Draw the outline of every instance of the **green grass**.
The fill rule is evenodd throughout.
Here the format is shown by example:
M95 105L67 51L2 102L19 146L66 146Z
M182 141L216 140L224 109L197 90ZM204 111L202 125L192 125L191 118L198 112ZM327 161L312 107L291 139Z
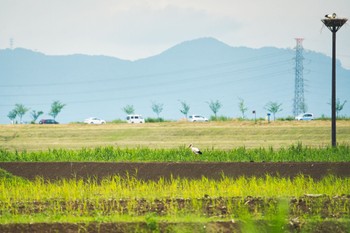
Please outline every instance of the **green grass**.
M208 162L248 162L252 161L257 162L350 162L350 145L340 145L336 148L328 147L321 147L317 148L304 146L300 143L296 145L292 145L287 148L281 148L277 149L269 148L255 148L249 149L242 147L236 148L229 150L207 149L203 150L203 154L199 156L192 154L189 148L184 147L169 149L133 148L122 148L109 146L93 148L85 148L77 150L60 149L56 149L40 151L12 151L0 149L0 161L5 162L94 162L185 162L201 161Z
M99 182L92 179L85 181L78 179L61 180L57 181L49 182L39 178L33 181L22 180L16 180L16 183L7 179L0 179L0 201L4 203L9 201L14 202L58 200L87 200L91 201L103 199L108 199L133 198L150 200L167 198L171 199L178 198L187 198L191 199L202 198L207 195L212 198L225 197L245 197L249 196L258 197L297 197L307 194L323 194L329 196L341 195L350 193L350 178L339 178L331 176L326 177L318 181L301 175L293 179L289 178L272 177L267 175L264 179L255 177L249 178L242 177L234 178L224 177L219 181L203 177L202 179L195 180L183 178L174 178L170 180L160 179L156 181L145 181L136 179L132 177L124 178L117 176L110 178L106 178Z
M38 178L32 181L20 180L13 181L7 178L0 178L0 211L1 215L0 224L38 222L111 222L122 221L133 222L142 221L152 223L162 221L183 222L187 221L192 222L228 221L232 219L251 222L261 219L268 221L276 226L281 226L290 217L297 217L301 219L319 219L325 216L329 219L348 219L350 207L349 199L342 195L350 192L350 179L329 176L317 181L303 176L299 176L293 179L267 176L264 178L246 177L234 178L222 177L220 181L204 178L196 180L175 178L170 180L144 181L130 177L124 178L116 176L103 179L100 183L92 179L88 181L77 179L48 181ZM308 197L304 194L323 194L318 197ZM160 202L164 208L164 211L158 207ZM255 227L249 223L246 227Z
M0 148L15 151L35 151L53 149L71 149L92 148L104 146L113 146L123 148L133 148L144 147L156 149L167 149L183 147L192 143L203 150L213 148L223 150L230 150L238 147L253 148L267 148L271 147L276 148L287 147L291 145L295 145L301 142L304 146L317 147L331 145L331 121L325 121L299 122L293 121L279 121L268 123L264 121L258 121L255 125L254 121L248 121L232 120L230 121L211 122L205 123L175 122L169 122L138 124L129 124L123 123L117 124L95 125L76 124L58 125L0 125ZM350 121L339 121L337 124L337 141L340 145L349 143L350 127Z

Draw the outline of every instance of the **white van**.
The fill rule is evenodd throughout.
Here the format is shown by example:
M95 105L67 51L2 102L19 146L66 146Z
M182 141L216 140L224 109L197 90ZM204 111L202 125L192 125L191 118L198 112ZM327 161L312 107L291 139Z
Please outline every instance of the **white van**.
M145 121L141 115L127 115L126 119L127 121L127 123L145 123Z

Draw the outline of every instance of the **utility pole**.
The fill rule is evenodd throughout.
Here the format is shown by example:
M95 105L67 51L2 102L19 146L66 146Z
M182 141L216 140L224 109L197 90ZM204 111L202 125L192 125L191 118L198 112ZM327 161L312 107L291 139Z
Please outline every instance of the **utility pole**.
M302 43L304 39L302 38L296 38L297 45L296 46L296 52L295 63L296 61L295 70L295 84L294 95L293 108L293 112L294 116L296 116L306 111L306 106L304 96L304 88L303 71L304 67L303 66L303 48Z
M324 24L332 33L332 105L332 146L336 148L336 32L347 22L347 18L337 18L337 16L334 12L333 14L325 15L325 18L321 20Z

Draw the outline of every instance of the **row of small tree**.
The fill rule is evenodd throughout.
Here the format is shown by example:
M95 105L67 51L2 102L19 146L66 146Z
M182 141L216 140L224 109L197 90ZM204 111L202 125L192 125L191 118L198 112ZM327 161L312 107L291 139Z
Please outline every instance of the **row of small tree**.
M26 107L22 104L15 104L15 107L9 112L7 116L11 121L13 123L17 123L16 119L18 116L20 124L21 123L23 123L22 120L23 116L31 109ZM48 114L49 115L56 119L57 115L59 114L65 105L59 101L55 101L51 104L51 108ZM40 116L44 114L44 112L43 111L39 111L33 110L30 112L32 120L31 123L35 123Z
M270 101L264 107L265 110L273 115L273 119L275 120L276 119L276 115L277 113L282 111L282 103L281 103ZM222 104L219 100L212 100L208 102L206 102L213 113L214 115L214 119L217 119L217 114L223 105ZM239 110L241 113L241 118L244 119L246 118L246 115L245 115L248 110L248 108L242 98L238 98L239 100L238 106ZM160 117L159 116L163 109L163 104L153 102L151 107L153 112L156 113L158 119L160 119ZM180 102L181 106L180 111L185 117L187 119L190 108L190 105L185 102L180 100ZM345 104L347 101L346 100L342 102L338 99L337 98L336 105L336 112L338 116L340 114L339 113L343 108ZM124 112L129 115L135 113L135 109L134 109L133 105L128 105L123 108ZM255 110L252 112L255 113Z
M275 120L275 114L283 110L281 109L282 104L280 103L274 102L270 102L266 104L265 109L269 112L273 114ZM219 111L223 105L222 104L219 100L212 100L208 102L207 103L214 115L214 119L217 119L217 115ZM152 102L152 103L151 107L153 112L156 114L158 119L160 119L160 114L163 110L163 104L161 103ZM187 119L190 108L190 105L184 101L180 101L181 106L180 111L185 117ZM245 104L243 99L239 97L239 102L238 106L244 120L245 116L246 118L245 114L248 109ZM122 109L127 115L134 114L135 114L135 109L133 105L127 105Z
M160 114L163 110L163 106L165 106L161 103L152 102L152 103L151 107L153 112L156 113L158 119L160 119ZM124 112L128 115L135 114L135 109L133 105L126 105L123 109Z
M23 104L16 104L13 110L10 111L7 116L14 123L17 117L19 118L19 122L22 123L22 118L30 109L25 107ZM283 109L281 108L282 104L277 102L270 101L264 107L267 111L273 115L274 121L277 113L282 111ZM48 114L49 115L56 119L57 115L61 112L65 105L59 101L55 101L51 104L51 108ZM214 115L214 119L217 119L217 114L223 105L219 100L210 100L212 101L206 102ZM245 104L244 99L239 98L238 108L241 113L241 118L244 119L246 118L246 112L249 110ZM163 110L163 104L161 103L152 102L151 106L152 110L157 116L158 119L160 119L160 114ZM180 111L185 117L187 119L190 108L190 105L184 101L180 100L181 107ZM36 121L44 112L40 111L33 110L30 112L32 119L31 123L35 123ZM135 109L133 105L126 105L122 110L128 115L135 113ZM342 104L338 98L336 105L337 116L343 108L346 102L346 99Z

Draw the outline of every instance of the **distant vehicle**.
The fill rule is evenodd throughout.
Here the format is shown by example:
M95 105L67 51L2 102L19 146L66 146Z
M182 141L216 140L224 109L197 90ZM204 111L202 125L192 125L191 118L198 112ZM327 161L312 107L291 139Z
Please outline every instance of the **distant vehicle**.
M302 114L301 114L295 117L295 120L303 120L305 121L314 120L314 117L312 113L304 113Z
M91 117L86 119L85 118L84 123L89 124L106 124L106 121L102 119L94 117Z
M39 124L59 124L59 122L58 122L53 119L41 119L39 122Z
M145 123L145 121L141 115L127 115L126 119L128 123Z
M188 117L188 121L193 122L207 122L208 120L207 118L200 115L191 115Z

